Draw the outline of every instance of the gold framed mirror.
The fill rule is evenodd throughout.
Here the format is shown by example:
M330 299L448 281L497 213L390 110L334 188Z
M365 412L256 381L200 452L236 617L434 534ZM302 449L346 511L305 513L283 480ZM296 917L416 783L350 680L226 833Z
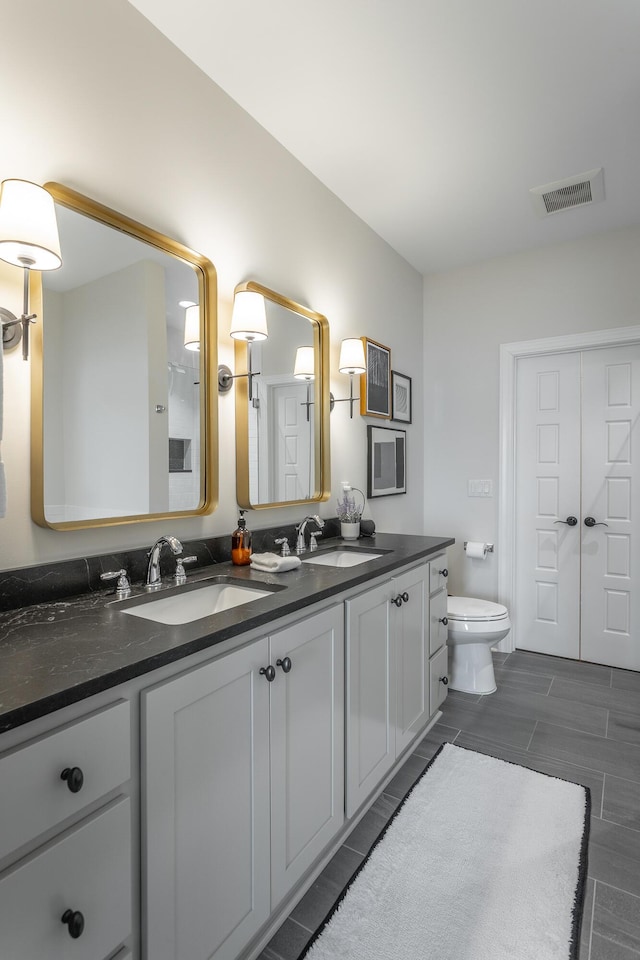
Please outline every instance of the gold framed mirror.
M250 292L264 296L268 335L266 339L248 344L245 340L235 339L235 358L237 499L240 506L251 509L261 509L324 501L330 497L329 372L329 324L324 316L254 281L237 285L234 295ZM249 351L251 351L251 373L249 377Z
M39 276L40 320L33 328L31 458L31 503L33 520L43 527L65 530L207 514L217 505L217 394L211 387L217 364L216 271L210 260L179 243L59 183L44 185L54 198L63 260L62 268ZM186 334L187 315L197 333Z

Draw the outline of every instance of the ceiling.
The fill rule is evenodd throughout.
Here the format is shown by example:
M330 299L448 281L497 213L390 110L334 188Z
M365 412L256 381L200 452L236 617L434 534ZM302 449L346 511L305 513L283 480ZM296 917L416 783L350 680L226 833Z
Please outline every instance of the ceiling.
M422 273L426 274L640 222L640 2L633 0L262 0L130 0L133 5L383 238ZM534 212L528 190L603 166L605 200L539 219Z

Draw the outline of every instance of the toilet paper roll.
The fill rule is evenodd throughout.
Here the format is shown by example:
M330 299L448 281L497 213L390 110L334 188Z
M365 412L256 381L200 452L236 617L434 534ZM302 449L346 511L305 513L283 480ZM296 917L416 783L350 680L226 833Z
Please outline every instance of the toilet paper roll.
M471 541L467 541L466 550L467 557L485 560L487 553L487 542Z

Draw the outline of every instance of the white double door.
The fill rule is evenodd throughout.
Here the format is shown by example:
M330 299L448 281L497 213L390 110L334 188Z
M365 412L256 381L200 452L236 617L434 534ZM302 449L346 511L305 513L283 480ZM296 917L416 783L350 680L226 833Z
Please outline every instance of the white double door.
M514 607L517 646L526 650L640 670L640 473L636 462L640 456L640 343L631 345L521 358L517 362L516 419L516 591Z

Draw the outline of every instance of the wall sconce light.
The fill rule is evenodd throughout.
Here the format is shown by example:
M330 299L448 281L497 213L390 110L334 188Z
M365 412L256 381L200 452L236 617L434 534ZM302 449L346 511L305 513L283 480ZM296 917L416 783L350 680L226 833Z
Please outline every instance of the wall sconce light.
M25 180L11 179L2 182L0 196L0 259L24 269L23 302L23 314L18 318L6 308L0 308L4 349L13 346L22 337L22 359L27 361L29 353L29 326L37 316L29 312L29 270L47 271L59 268L62 263L54 202L50 194L40 186Z
M366 363L364 350L364 346L361 340L357 338L347 338L342 341L339 362L339 371L344 374L349 374L350 378L350 394L348 398L336 399L332 397L332 410L334 403L345 402L350 402L350 418L353 419L353 404L360 399L353 396L353 377L357 374L362 374L366 372Z
M184 340L184 345L185 349L196 352L200 350L200 309L198 304L189 304L185 309Z
M248 373L232 375L228 366L222 364L218 368L218 385L220 393L226 393L231 388L233 380L242 377L248 377L248 393L249 401L253 399L252 390L252 383L253 377L258 375L260 371L253 371L251 348L254 341L267 339L268 335L265 300L262 294L251 291L239 291L235 296L231 323L230 336L234 339L247 341L247 357Z
M306 381L306 400L303 404L306 408L306 420L309 421L310 417L310 406L314 403L310 399L310 384L315 378L315 354L313 346L302 346L297 348L294 367L294 378Z

